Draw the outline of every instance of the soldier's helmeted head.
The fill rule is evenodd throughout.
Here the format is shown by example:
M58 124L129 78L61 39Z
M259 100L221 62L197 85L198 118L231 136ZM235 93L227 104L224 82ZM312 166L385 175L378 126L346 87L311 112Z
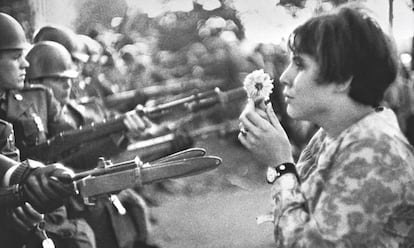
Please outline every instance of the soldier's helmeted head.
M29 45L26 39L25 33L19 22L9 15L4 13L0 13L0 29L2 33L0 36L0 91L11 89L20 89L24 86L24 82L26 71L26 69L29 65L24 56L24 49L28 48Z
M82 45L82 46L84 53L88 55L89 56L89 60L94 63L97 63L99 59L99 57L102 53L103 52L103 48L101 44L97 41L86 35L80 34L77 35L77 36Z
M82 49L82 42L78 38L76 33L69 29L64 27L47 25L41 28L36 32L33 38L33 43L37 43L43 41L53 41L59 43L65 47L69 52L75 64L82 63L86 63L89 57Z
M64 46L56 42L50 41L43 41L35 44L29 51L26 56L26 60L31 64L27 70L26 80L30 83L35 83L42 84L52 89L57 99L63 101L68 100L70 93L72 82L72 80L78 76L78 72L73 68L75 67L72 61L70 54Z

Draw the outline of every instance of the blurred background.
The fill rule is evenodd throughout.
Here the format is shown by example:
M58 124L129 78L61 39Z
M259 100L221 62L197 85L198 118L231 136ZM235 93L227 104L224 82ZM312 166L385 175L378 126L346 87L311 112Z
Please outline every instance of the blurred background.
M0 0L0 11L11 14L22 24L30 41L38 28L50 24L64 26L73 30L84 43L84 52L89 55L89 60L83 68L83 79L78 81L76 97L99 97L107 99L106 105L121 111L127 111L139 103L150 106L219 87L223 92L241 87L244 77L253 70L262 69L273 78L275 87L271 99L277 114L288 133L296 156L317 127L305 122L293 121L286 115L278 79L287 62L286 40L292 29L312 15L349 1L343 0L153 0ZM170 128L185 126L184 130L191 135L195 147L204 147L208 154L219 156L223 159L222 165L216 170L199 175L147 186L144 191L151 209L153 228L153 240L161 247L272 247L272 226L268 224L256 225L255 217L270 210L269 188L264 179L265 166L258 164L238 142L238 117L245 101L231 101L212 109L204 110L190 116L180 116L182 122L171 122ZM387 93L384 104L396 110L402 129L413 143L414 113L413 68L414 0L359 0L366 4L378 18L381 24L394 38L399 57L400 73L396 81ZM118 161L129 159L137 154L132 146L128 151L112 159ZM155 154L161 147L155 145L147 154ZM176 119L179 113L173 113L172 119Z

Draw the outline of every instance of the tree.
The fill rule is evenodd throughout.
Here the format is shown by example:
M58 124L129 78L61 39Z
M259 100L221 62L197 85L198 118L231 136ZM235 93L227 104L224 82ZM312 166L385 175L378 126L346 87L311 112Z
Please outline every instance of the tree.
M79 13L76 22L76 31L80 33L88 33L89 29L101 25L106 28L111 28L111 22L114 17L123 17L127 10L127 5L125 0L119 0L115 1L111 0L83 0L77 2L78 4L77 8Z
M0 0L0 11L8 14L15 18L23 27L26 33L26 37L30 40L34 32L35 20L35 12L30 0L12 0L14 1L6 0Z
M298 8L304 8L307 0L279 0L279 3L276 4L286 7L287 9ZM334 6L338 6L345 3L354 1L355 2L361 2L366 0L319 0L319 5L320 6L316 7L315 12L320 12L322 3L324 2L328 2L330 3ZM388 16L389 16L388 20L391 28L392 28L393 22L393 6L394 0L389 0L389 9ZM414 0L412 0L413 2L413 6L414 4ZM293 13L293 17L294 15L296 13Z

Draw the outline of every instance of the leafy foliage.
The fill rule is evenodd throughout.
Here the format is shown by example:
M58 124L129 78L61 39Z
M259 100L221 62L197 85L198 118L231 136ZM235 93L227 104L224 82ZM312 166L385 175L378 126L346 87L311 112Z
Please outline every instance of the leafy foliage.
M30 40L34 32L35 20L35 13L34 8L31 1L27 0L14 0L12 1L8 0L0 0L0 11L8 14L14 17L23 27L26 33L28 40Z
M125 0L119 0L115 1L111 0L82 0L77 2L77 9L79 14L75 22L77 32L82 33L88 33L91 28L96 28L102 26L106 28L110 28L111 24L112 18L117 17L123 17L127 10L127 5Z

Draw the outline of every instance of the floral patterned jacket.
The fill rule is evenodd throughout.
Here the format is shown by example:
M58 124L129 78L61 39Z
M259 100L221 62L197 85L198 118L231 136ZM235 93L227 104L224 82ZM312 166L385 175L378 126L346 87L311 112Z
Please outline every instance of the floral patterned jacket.
M414 247L414 155L413 150L399 129L395 115L391 110L381 108L352 125L335 138L329 138L322 128L316 133L302 153L297 164L297 169L301 179L301 184L289 189L283 189L282 180L278 179L272 187L272 201L274 205L274 233L277 247Z

